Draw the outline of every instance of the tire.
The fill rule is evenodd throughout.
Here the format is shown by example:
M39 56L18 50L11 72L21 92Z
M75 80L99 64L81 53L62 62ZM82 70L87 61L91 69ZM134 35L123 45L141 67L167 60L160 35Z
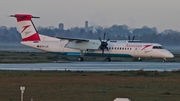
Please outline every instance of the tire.
M106 63L107 62L110 62L112 60L110 59L112 58L109 57L105 58Z
M83 57L78 57L77 60L79 61L83 61L84 60Z

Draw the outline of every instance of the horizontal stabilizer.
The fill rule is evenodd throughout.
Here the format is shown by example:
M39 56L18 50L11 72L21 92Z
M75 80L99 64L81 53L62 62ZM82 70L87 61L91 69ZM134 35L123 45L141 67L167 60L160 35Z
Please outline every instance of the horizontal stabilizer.
M32 20L30 19L33 18L39 18L41 17L36 17L29 14L13 14L15 15L10 15L10 17L15 17L19 26L19 33L21 34L22 40L23 41L39 41L41 40L37 31L34 25Z
M22 18L27 18L25 17L34 18L41 18L39 17L33 16L29 14L16 14L14 15L10 15L9 17Z

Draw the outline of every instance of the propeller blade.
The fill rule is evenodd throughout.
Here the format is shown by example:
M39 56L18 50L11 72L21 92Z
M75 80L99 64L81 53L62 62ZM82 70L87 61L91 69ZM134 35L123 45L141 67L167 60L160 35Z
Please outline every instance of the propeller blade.
M107 43L110 39L107 39L106 42Z
M104 40L105 40L106 33L104 33L103 41Z
M129 34L128 39L130 42L130 36Z
M135 39L135 36L133 36L132 41Z
M102 54L104 54L104 49L102 49Z
M107 51L108 49L109 51L108 47L105 47Z
M99 37L100 42L102 42L101 38Z

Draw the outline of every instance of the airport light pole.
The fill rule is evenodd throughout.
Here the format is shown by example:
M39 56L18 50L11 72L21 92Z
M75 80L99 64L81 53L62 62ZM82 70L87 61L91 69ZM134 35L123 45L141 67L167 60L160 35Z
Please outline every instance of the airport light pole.
M25 88L26 87L22 86L20 87L21 93L21 101L23 101L23 96Z

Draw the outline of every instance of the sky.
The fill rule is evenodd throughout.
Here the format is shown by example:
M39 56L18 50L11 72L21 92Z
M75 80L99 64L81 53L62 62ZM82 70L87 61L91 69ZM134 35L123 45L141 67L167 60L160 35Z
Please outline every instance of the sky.
M0 0L0 26L15 27L17 26L16 20L12 18L6 17L9 15L18 13L33 14L31 15L42 17L39 19L33 19L36 26L40 26L44 27L53 26L58 27L58 23L64 23L65 30L73 27L85 27L85 21L89 21L89 26L95 26L110 27L115 24L118 25L123 25L125 24L131 28L140 28L144 26L152 27L156 27L160 32L169 29L180 31L180 0Z

